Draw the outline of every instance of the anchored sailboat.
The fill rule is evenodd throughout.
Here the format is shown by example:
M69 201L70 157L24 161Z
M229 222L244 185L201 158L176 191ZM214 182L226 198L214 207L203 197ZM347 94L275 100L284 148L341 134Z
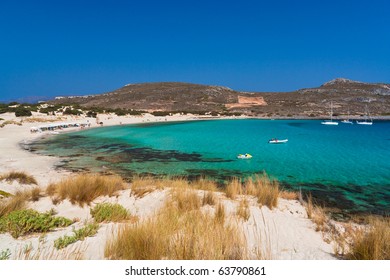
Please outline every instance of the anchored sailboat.
M357 124L362 125L372 125L373 123L372 118L370 117L367 105L366 104L365 111L365 120L363 121L356 121ZM370 118L370 121L366 120L369 118Z
M341 123L348 124L353 124L352 120L351 122L349 118L350 115L350 111L348 109L348 115L347 119L341 121Z
M331 110L330 115L330 120L326 120L322 122L321 123L321 124L326 125L337 125L340 123L333 121L333 114L332 101L330 105Z

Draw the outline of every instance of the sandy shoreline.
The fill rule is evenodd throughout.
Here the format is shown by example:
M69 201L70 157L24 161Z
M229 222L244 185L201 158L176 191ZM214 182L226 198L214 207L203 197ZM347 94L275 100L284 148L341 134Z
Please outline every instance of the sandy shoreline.
M253 248L258 245L258 234L267 238L269 244L261 244L267 247L272 259L334 259L332 243L324 241L322 233L315 230L315 225L307 216L306 210L298 201L281 199L276 209L271 210L264 206L260 208L252 198L250 204L251 217L248 221L239 223L246 234L249 248ZM35 177L40 187L44 190L49 183L57 182L71 173L53 168L60 159L35 154L22 149L20 143L33 140L49 132L37 133L30 133L30 127L46 123L23 123L23 126L13 125L8 125L0 129L0 174L12 171L24 171ZM25 246L31 246L31 252L41 252L41 258L69 258L72 250L82 251L82 259L104 259L104 248L107 238L116 231L119 225L112 223L101 224L98 234L83 241L79 241L60 251L53 248L53 241L59 237L72 232L72 226L45 234L44 243L38 234L15 239L8 233L0 234L0 252L8 249L12 252L11 259L23 258L21 252ZM168 190L156 191L140 199L130 195L130 190L120 191L117 197L101 197L92 203L92 206L100 202L114 202L120 204L142 219L155 213L163 204L168 194ZM47 211L54 208L58 215L72 219L77 218L78 222L74 224L75 229L82 227L84 222L91 219L90 207L73 205L66 200L58 204L54 205L49 197L44 197L36 202L29 202L29 207L39 211ZM99 115L99 121L103 122L104 126L132 124L149 122L186 121L204 119L194 116L178 116L156 117L152 116L140 117L121 117L110 115ZM32 187L14 182L10 184L3 180L0 184L0 190L13 194L17 191ZM237 201L228 199L221 194L218 194L229 215L233 216L238 205ZM68 117L60 121L52 117L53 122L87 121L91 124L91 128L99 126L93 118L80 118ZM0 115L3 119L20 121L20 118L16 118L9 114ZM65 128L64 132L72 130Z

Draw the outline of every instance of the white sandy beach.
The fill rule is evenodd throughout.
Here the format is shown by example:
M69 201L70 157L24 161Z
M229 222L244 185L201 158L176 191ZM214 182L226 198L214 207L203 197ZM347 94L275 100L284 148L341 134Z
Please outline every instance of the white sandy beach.
M278 207L272 210L264 206L260 208L254 199L249 198L251 215L248 221L239 223L245 233L249 249L257 248L261 239L261 247L269 252L272 259L336 259L333 255L333 245L324 241L322 233L315 230L316 226L307 216L305 208L298 201L292 200L279 199ZM19 144L25 141L30 141L42 135L42 133L30 133L30 127L40 125L45 123L28 123L24 122L21 126L13 124L0 128L0 175L10 171L23 171L35 177L40 187L44 190L50 182L57 182L70 173L53 168L59 159L35 154L22 149ZM72 226L62 229L58 229L43 236L39 234L29 235L15 239L8 233L0 234L0 252L8 249L12 252L11 259L23 258L21 252L27 248L31 251L30 256L39 251L40 257L44 259L69 257L75 249L82 253L81 259L104 259L104 250L106 239L119 228L117 223L102 223L97 235L75 243L65 249L57 251L53 246L53 241L59 237L72 232ZM101 197L92 203L91 207L100 202L117 202L141 219L151 216L162 206L168 194L168 189L153 192L140 199L130 195L130 190L120 191L116 197ZM72 219L77 218L78 222L73 225L76 229L82 227L85 221L91 220L90 207L73 205L67 200L54 205L49 197L43 197L38 202L29 202L29 207L41 211L47 211L54 208L58 216L62 216ZM103 122L104 126L148 122L194 120L196 116L179 115L164 117L145 116L141 117L119 117L115 115L99 115L99 121ZM0 184L0 190L13 194L18 190L28 188L31 186L17 184L17 182L9 183L3 180ZM227 198L221 193L217 193L229 214L233 217L239 202ZM60 121L52 117L54 122L79 121L88 121L92 127L98 126L94 118L83 118L67 117ZM8 113L0 115L5 120L21 120ZM43 118L50 118L45 115L38 115ZM202 196L201 190L198 196Z

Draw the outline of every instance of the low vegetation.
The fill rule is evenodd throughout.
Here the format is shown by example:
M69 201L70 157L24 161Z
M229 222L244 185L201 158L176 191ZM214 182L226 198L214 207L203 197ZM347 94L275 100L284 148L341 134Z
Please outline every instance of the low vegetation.
M11 194L7 192L0 190L0 199L3 198L7 198L7 197L11 196Z
M114 196L118 191L126 189L126 185L122 178L118 176L109 176L90 174L83 174L62 180L58 183L49 185L46 190L47 194L52 197L54 202L56 202L68 199L74 204L78 203L81 207L85 204L90 204L95 199L100 196Z
M167 201L165 205L155 216L141 222L135 224L123 226L115 236L107 242L105 250L105 256L109 259L130 259L147 260L170 259L180 259L184 260L195 259L210 259L214 260L223 259L244 259L248 257L246 249L246 243L242 233L231 223L220 222L225 220L225 212L222 204L216 209L215 214L209 212L205 213L200 208L200 199L196 191L192 188L179 188L177 189L172 189L171 197Z
M239 205L237 211L237 215L245 221L249 220L250 216L250 214L249 203L247 199L242 199L244 200L240 200Z
M205 191L203 195L202 201L202 205L211 205L211 206L215 205L217 200L214 192L212 191Z
M77 230L73 229L73 235L71 236L66 235L55 240L54 243L54 247L57 249L62 249L68 246L69 245L74 243L78 241L83 241L85 238L93 236L98 232L99 226L98 224L94 223L90 224L88 224L85 226Z
M60 227L64 227L68 226L74 222L63 217L53 217L54 213L50 211L44 213L40 213L34 210L30 209L26 209L24 210L19 210L13 211L5 215L0 218L0 233L7 232L11 234L15 238L32 233L40 232L39 233L47 232L55 228Z
M236 195L241 195L243 190L241 181L237 178L233 178L227 185L225 191L227 197L231 199L234 199L238 196Z
M7 126L5 125L10 125L12 124L20 126L22 125L22 122L19 122L11 120L7 120L0 124L0 128Z
M280 190L278 181L270 179L265 173L261 176L256 176L254 180L251 178L247 179L244 184L239 179L235 178L228 183L225 190L226 195L228 198L235 199L239 195L251 195L257 197L257 200L260 205L264 205L271 209L277 206L278 199L280 194Z
M0 253L0 260L8 260L11 255L11 253L10 249L7 248L6 250L2 250Z
M12 172L9 172L0 176L0 180L6 180L7 182L11 182L16 181L20 183L21 184L37 184L37 183L36 179L32 176L24 172L10 171Z
M6 198L2 199L0 202L0 217L2 217L14 211L24 209L28 201L36 201L40 198L41 194L41 190L37 187L35 187L35 188L23 191L19 191L17 192L13 195L9 194L10 195Z
M363 231L359 231L353 236L353 240L351 246L351 251L346 257L350 259L367 260L390 260L390 218L376 218L370 220L369 225L369 229L365 232Z
M180 188L172 189L171 194L173 200L174 200L179 211L184 212L200 209L201 205L201 201L199 195L198 197L198 193L193 189L188 187L186 188Z
M131 216L128 210L121 205L120 204L104 203L100 203L102 204L97 204L94 208L90 210L90 213L97 223L104 222L119 222L127 220L131 218Z
M325 231L328 225L327 223L329 218L326 214L324 209L323 208L319 206L314 204L313 201L311 194L309 194L307 198L306 206L306 210L308 218L312 220L316 225L316 231Z

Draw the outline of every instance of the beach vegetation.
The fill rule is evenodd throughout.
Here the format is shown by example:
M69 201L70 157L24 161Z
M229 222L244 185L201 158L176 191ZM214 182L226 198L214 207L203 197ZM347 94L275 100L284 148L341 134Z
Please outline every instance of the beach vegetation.
M60 227L67 227L74 222L64 217L53 217L54 213L50 211L44 213L40 213L34 210L30 209L25 209L23 210L19 210L13 211L5 215L0 218L0 232L6 232L10 233L12 237L17 238L20 236L38 232L42 233L47 232L55 228Z
M226 212L223 203L219 203L216 208L216 209L214 217L214 221L219 224L224 224L226 216Z
M245 221L249 220L250 216L249 201L246 199L242 199L241 201L240 199L239 205L237 209L237 215Z
M0 260L8 260L11 255L11 252L9 248L6 249L1 251L0 254Z
M216 182L212 180L202 177L201 177L191 183L191 185L194 189L208 191L213 192L217 192L218 190L218 188Z
M22 122L20 122L12 120L7 120L0 124L0 128L2 128L6 126L7 125L13 125L11 124L21 126L22 124Z
M41 188L36 187L35 188L29 189L22 191L17 191L14 195L10 194L7 198L0 200L0 217L1 217L14 211L19 210L25 209L25 207L28 201L38 201L42 194Z
M78 241L82 241L86 239L87 237L91 237L95 235L98 232L99 226L97 223L90 223L92 224L88 224L81 228L77 230L73 229L73 235L69 236L65 235L59 238L54 241L54 246L57 250L65 248L65 247Z
M36 179L32 176L28 174L25 172L12 171L10 172L9 172L0 176L0 180L5 180L8 182L17 181L21 184L35 184L36 186L37 182Z
M261 175L263 176L257 176L256 179L255 183L257 190L256 194L257 200L259 204L267 206L270 210L277 206L279 195L279 188L280 190L279 184L277 180L271 179L265 174Z
M295 191L281 190L279 193L279 197L287 200L298 200L299 198L299 192Z
M171 191L172 200L176 203L176 207L180 210L179 211L185 212L187 211L198 210L201 206L201 201L197 191L189 187L185 188L173 188Z
M231 223L224 224L220 222L210 213L204 213L199 209L189 206L183 207L177 200L179 196L172 196L163 208L154 216L141 222L134 224L129 224L122 227L107 241L105 249L105 256L109 259L129 259L148 260L171 259L189 260L192 259L208 259L212 260L227 259L247 259L246 243L242 232L235 226ZM189 210L183 212L183 208ZM191 206L193 203L187 201Z
M233 178L227 185L225 189L225 193L227 197L231 199L234 199L238 196L236 195L240 195L243 193L243 189L241 181L237 178Z
M203 195L202 201L202 205L211 205L211 206L215 205L217 200L214 192L212 191L205 191Z
M28 116L32 116L32 113L30 109L28 108L23 107L25 106L20 106L15 109L15 116L18 117Z
M30 200L34 202L39 200L42 196L42 192L41 188L37 187L35 187L28 191L29 193L30 191Z
M119 204L105 203L97 204L97 205L89 211L97 223L104 222L119 222L127 220L131 218L131 216L128 210L121 205Z
M115 175L111 176L92 174L81 174L74 177L66 178L59 182L60 183L51 184L46 188L46 193L58 202L67 199L69 199L72 204L79 204L80 206L84 206L84 204L89 204L99 196L113 196L119 191L127 188L127 186L121 177Z
M7 192L0 190L0 199L3 198L7 198L7 197L11 196L11 194Z
M328 227L327 228L328 221L329 219L327 214L326 213L324 208L320 206L315 204L313 201L312 195L310 193L307 197L307 201L305 202L305 206L308 218L312 220L316 226L316 231L325 231Z
M226 196L229 198L234 199L239 195L249 195L257 197L257 201L260 205L264 205L271 209L277 206L278 199L280 192L279 184L277 180L270 179L266 173L261 175L257 175L254 179L248 177L243 184L240 179L234 178L228 183L225 189Z
M86 114L86 117L95 118L97 117L97 112L92 111L88 111Z
M152 192L157 188L164 188L161 183L161 180L157 178L150 176L135 176L132 178L131 185L131 194L137 197L141 198L147 194Z
M358 260L390 260L390 219L387 217L371 217L368 222L368 226L365 228L361 228L354 231L350 236L351 240L349 253L345 255L347 259Z
M67 107L63 112L64 115L81 115L82 111L81 110L69 107Z

